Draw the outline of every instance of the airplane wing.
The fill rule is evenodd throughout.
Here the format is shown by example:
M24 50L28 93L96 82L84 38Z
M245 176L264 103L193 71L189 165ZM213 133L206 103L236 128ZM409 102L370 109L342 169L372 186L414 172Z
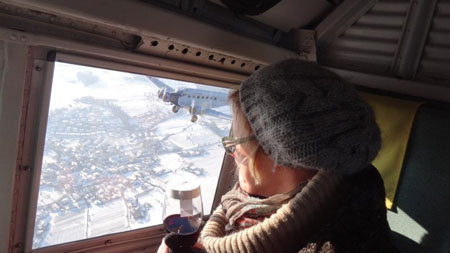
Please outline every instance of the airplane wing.
M167 93L168 92L174 92L174 89L163 82L157 78L155 77L150 76L146 76L147 78L159 88L161 89L165 89Z
M232 116L218 111L207 108L203 110L203 114L204 114L220 118L228 120L232 120Z

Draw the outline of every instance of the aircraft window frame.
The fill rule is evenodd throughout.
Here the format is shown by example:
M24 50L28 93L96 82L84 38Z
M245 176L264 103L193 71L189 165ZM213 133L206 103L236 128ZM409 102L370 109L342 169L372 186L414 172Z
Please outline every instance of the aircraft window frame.
M65 243L37 249L32 249L32 242L36 212L40 177L40 163L42 163L42 156L44 145L45 134L51 91L52 76L54 71L54 62L47 62L44 67L46 74L45 78L33 81L38 83L38 91L34 93L34 100L41 104L43 109L33 115L27 116L37 118L39 127L37 144L32 152L36 157L33 165L36 170L33 174L31 190L31 196L28 202L28 222L25 229L26 237L25 248L26 252L55 252L71 250L77 250L90 248L101 251L101 248L115 244L123 246L123 244L130 244L129 249L133 249L137 247L132 245L140 245L144 244L148 246L150 244L159 245L161 238L164 234L164 230L161 225L154 226L117 233ZM61 58L55 57L56 61L114 70L146 75L150 75L174 79L183 80L179 74L174 74L169 72L153 71L151 69L135 67L121 63L113 63L103 60L99 60L94 58L73 56L64 54L57 54ZM229 182L224 184L228 178L233 178L224 171L224 167L231 167L229 157L225 156L220 171L212 208L213 211L220 201L220 196L229 186ZM217 86L206 81L207 85ZM230 83L229 87L237 87ZM186 81L192 82L188 77Z

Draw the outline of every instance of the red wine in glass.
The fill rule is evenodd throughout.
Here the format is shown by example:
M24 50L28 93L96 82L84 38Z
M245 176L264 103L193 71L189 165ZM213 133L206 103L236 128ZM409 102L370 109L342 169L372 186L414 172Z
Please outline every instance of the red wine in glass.
M164 220L164 225L168 233L173 232L178 234L178 243L180 247L192 247L196 243L200 232L199 228L201 224L201 219L202 219L201 215L197 215L181 217L180 214L176 214L168 216Z

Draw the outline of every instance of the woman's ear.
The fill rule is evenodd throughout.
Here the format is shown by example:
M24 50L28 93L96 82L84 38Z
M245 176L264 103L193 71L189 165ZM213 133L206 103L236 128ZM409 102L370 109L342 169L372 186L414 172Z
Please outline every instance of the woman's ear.
M273 170L275 165L274 161L266 154L260 145L258 145L258 148L255 154L255 170L257 170L259 174L264 173L268 173L265 171L272 171L273 174L274 170Z

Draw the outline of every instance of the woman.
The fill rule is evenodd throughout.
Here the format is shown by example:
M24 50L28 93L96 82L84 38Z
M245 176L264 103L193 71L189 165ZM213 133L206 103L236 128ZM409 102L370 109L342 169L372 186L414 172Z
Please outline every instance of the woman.
M386 220L385 197L383 182L375 168L370 165L380 147L380 133L372 111L352 87L333 73L314 63L291 59L274 64L254 73L242 83L240 89L230 96L233 106L233 137L222 140L227 153L232 154L237 164L239 179L233 189L222 197L221 205L216 209L201 232L201 243L207 252L396 252L390 241L390 230Z

